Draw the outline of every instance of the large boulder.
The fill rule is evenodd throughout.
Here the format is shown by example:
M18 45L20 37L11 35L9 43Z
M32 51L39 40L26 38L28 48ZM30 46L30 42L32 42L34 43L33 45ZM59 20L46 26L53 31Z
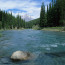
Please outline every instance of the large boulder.
M12 60L28 60L30 57L30 53L29 52L17 51L13 53L11 57Z

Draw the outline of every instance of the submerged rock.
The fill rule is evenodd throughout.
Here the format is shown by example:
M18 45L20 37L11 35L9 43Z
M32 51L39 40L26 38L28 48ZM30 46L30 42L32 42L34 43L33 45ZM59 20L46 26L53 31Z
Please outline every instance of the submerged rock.
M65 58L65 52L54 52L52 53L45 53L45 55L47 55L51 57L63 57L64 56Z
M30 57L30 53L21 51L17 51L13 53L11 57L11 59L15 61L18 60L28 60Z
M4 57L0 58L0 63L5 64L10 64L11 62L11 60L7 57Z

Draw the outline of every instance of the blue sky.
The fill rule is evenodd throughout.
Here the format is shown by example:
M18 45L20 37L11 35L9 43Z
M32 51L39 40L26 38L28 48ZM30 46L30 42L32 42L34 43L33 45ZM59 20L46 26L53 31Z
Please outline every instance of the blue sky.
M45 4L45 8L47 5L48 4L52 1L50 0L0 0L0 9L3 10L7 11L7 12L11 13L12 10L12 14L15 16L19 15L18 14L22 16L23 15L27 14L33 18L34 19L39 18L40 14L40 10L42 2L46 3Z

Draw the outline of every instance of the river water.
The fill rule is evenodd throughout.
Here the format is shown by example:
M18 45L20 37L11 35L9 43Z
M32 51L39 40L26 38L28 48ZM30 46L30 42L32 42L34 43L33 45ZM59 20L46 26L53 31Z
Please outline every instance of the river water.
M23 30L12 30L0 31L0 35L1 33L2 35L0 38L0 65L65 65L65 32L58 32L48 31L34 30L30 29L27 29ZM25 61L13 62L10 58L10 57L14 51L16 51L19 50L29 52L33 54L34 56L34 58L30 60Z

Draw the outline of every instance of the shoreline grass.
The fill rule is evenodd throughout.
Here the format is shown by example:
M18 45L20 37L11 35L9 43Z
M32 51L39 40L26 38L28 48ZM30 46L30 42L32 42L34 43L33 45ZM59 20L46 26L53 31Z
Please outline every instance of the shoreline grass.
M37 30L49 31L54 31L65 32L65 27L46 27L42 29L38 29L40 28L37 26L33 28L30 29ZM19 29L0 29L0 31L9 30L23 30L27 28L21 28Z
M64 32L63 28L64 30L64 27L46 27L40 30L49 31L59 31L62 32L60 31Z

